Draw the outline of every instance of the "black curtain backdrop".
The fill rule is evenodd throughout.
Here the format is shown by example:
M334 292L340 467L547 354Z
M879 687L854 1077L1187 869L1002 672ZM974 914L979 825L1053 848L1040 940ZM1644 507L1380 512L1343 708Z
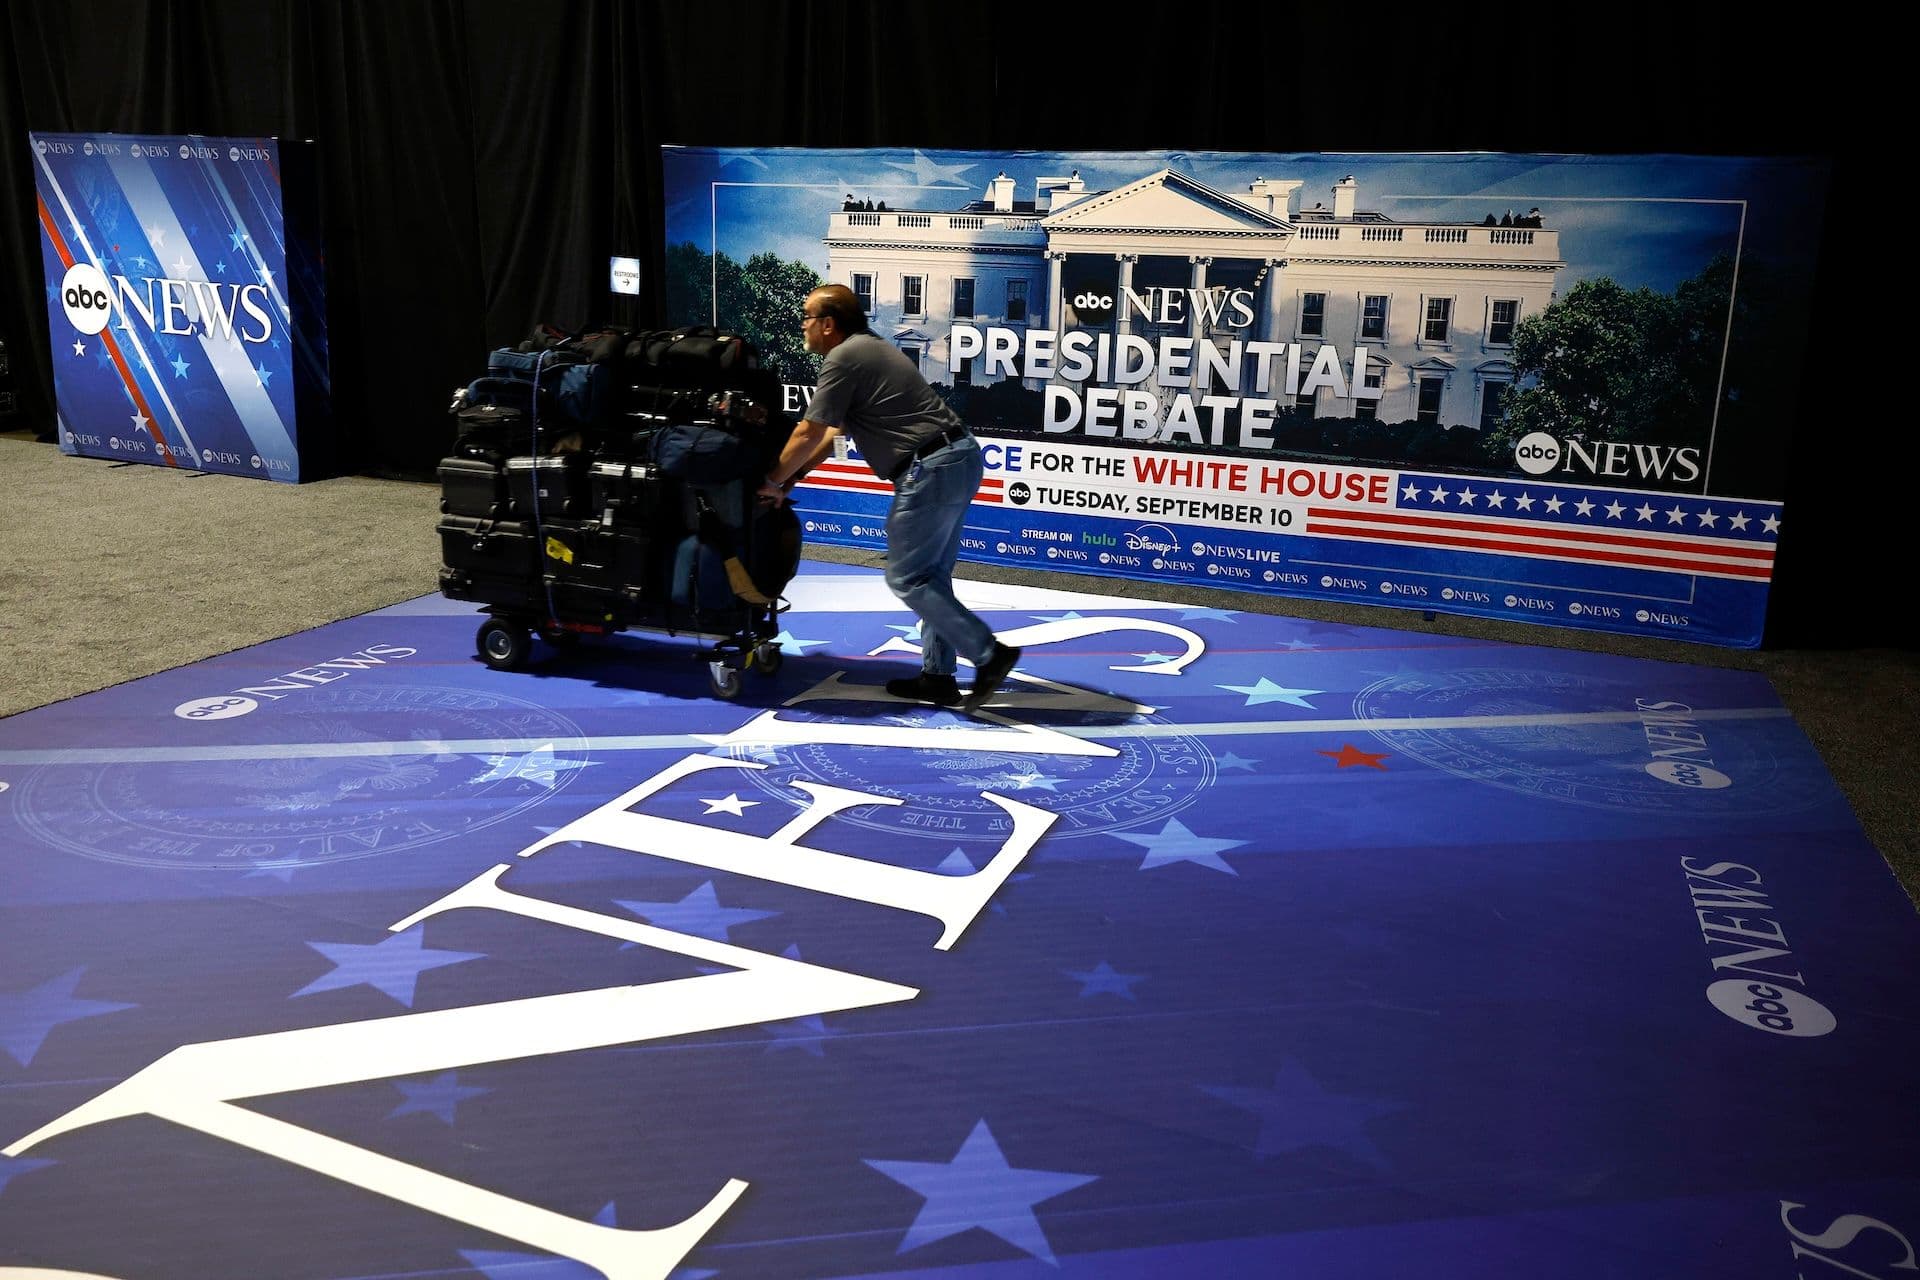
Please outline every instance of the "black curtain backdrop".
M534 323L653 322L662 314L660 145L1276 151L1505 151L1816 155L1835 164L1815 295L1809 373L1794 438L1775 442L1792 474L1767 635L1768 645L1911 645L1887 596L1862 598L1852 589L1887 571L1875 546L1895 545L1892 451L1870 437L1897 413L1898 399L1859 394L1889 370L1844 335L1861 333L1857 209L1866 166L1856 159L1876 75L1841 23L1729 29L1729 11L1645 2L1563 13L1511 6L1170 5L1157 12L985 0L958 6L875 0L673 3L633 0L0 0L0 319L26 424L51 439L54 406L28 131L274 136L318 140L326 232L333 395L345 471L427 477L452 435L444 407L492 347L519 340ZM643 259L642 297L616 300L607 293L607 259L617 253Z

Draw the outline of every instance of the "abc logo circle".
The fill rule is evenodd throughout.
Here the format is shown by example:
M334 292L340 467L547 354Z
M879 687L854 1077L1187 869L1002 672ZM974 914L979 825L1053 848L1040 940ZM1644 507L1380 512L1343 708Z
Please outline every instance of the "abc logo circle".
M1644 770L1652 776L1675 785L1702 790L1720 790L1731 785L1732 779L1714 768L1692 762L1665 760L1646 763Z
M1016 482L1007 488L1006 492L1009 499L1016 504L1023 505L1031 499L1031 490L1025 482Z
M1057 558L1058 554L1058 549L1050 545L1047 549L1047 554L1048 558Z
M1640 609L1635 612L1635 617L1638 622L1645 623L1650 621L1651 614L1645 609Z
M1209 563L1206 569L1207 573L1211 576L1217 575L1219 573L1219 569L1217 565Z
M1099 554L1099 562L1102 564L1106 564L1110 563L1111 558L1109 554L1104 552Z
M90 156L94 154L95 149L93 144L90 140L83 145L83 153Z
M1271 570L1263 571L1263 581L1270 583L1275 580L1275 573Z
M1330 588L1332 585L1332 577L1324 574L1319 584L1324 588Z
M1450 587L1446 587L1441 592L1442 598L1446 600L1452 600L1454 597L1454 590Z
M188 145L182 144L179 148L178 153L179 157L183 159L189 158L190 153Z
M70 267L63 277L60 293L66 316L77 332L86 335L98 334L108 326L111 318L111 285L104 273L89 263L82 262Z
M175 707L173 714L177 717L193 721L221 720L246 714L257 708L258 702L252 698L235 695L217 695L190 700Z
M238 147L230 147L229 152L229 157L230 161L236 161L240 158Z
M1383 582L1380 587L1380 591L1384 594L1391 593L1392 589L1392 584L1385 582Z
M1511 594L1504 597L1504 605L1509 608L1517 607L1518 601L1517 597Z
M1803 993L1762 982L1732 978L1715 982L1706 989L1707 999L1721 1012L1738 1021L1773 1034L1797 1037L1824 1036L1835 1028L1837 1021L1833 1013L1818 1001Z
M1561 446L1555 438L1543 432L1534 432L1525 436L1515 444L1515 461L1523 472L1534 475L1543 474L1551 470L1561 457Z
M996 551L1000 554L1006 554L1008 549L1008 544L1003 541L996 543Z
M134 158L141 158L144 154L144 148L139 144L135 143L130 146L129 151L130 155Z
M1570 615L1577 616L1581 614L1583 610L1583 606L1578 602L1570 602L1568 606L1568 611Z
M1115 297L1096 284L1072 291L1069 301L1080 323L1085 324L1103 324L1112 317L1115 305Z

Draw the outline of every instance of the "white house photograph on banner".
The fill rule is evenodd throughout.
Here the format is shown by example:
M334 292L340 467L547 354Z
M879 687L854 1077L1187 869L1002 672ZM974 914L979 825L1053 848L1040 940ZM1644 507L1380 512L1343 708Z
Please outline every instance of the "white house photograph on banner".
M800 301L820 282L852 288L876 333L901 348L982 439L989 467L962 544L966 560L1460 613L1743 646L1759 644L1777 542L1826 177L1812 160L1657 156L1399 155L758 150L665 148L667 301L673 324L712 324L749 337L780 370L789 413L803 416L819 367L799 336ZM877 547L888 489L852 454L817 468L794 496L811 540Z

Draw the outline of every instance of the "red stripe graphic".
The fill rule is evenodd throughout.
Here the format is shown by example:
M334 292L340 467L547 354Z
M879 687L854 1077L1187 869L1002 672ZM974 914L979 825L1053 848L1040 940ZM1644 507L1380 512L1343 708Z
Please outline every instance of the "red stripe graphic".
M801 483L801 487L810 487L891 494L894 485L879 478L863 465L840 462L825 462L814 469ZM1004 502L1003 492L1005 481L997 476L984 477L974 500L977 503L1000 504Z
M145 421L145 429L159 448L158 453L168 466L179 466L158 427L156 419L138 388L137 384L108 329L103 329L96 337L104 342L129 396ZM75 259L59 231L43 198L36 192L36 201L40 222L63 266L70 270L75 264Z
M1716 577L1764 581L1771 579L1773 547L1693 537L1666 538L1539 524L1333 508L1309 508L1307 534L1443 548L1458 548L1578 563L1616 564Z

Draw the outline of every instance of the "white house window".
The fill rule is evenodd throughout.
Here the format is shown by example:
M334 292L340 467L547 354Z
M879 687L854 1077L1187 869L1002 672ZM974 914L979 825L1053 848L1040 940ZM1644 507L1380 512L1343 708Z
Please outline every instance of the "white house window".
M1483 383L1479 419L1479 426L1484 430L1490 430L1497 426L1502 415L1501 401L1503 392L1509 384L1503 381L1489 381Z
M1450 297L1442 298L1427 298L1422 335L1424 342L1445 342L1449 340L1453 301Z
M1024 322L1027 317L1028 295L1028 280L1008 280L1007 287L1006 319L1010 322Z
M1492 300L1490 306L1490 317L1488 333L1489 345L1504 346L1512 345L1513 331L1517 322L1519 305L1518 300Z
M907 316L925 316L925 276L908 275L902 278L902 315Z
M1311 418L1315 416L1315 401L1317 392L1306 392L1295 395L1292 404L1292 410L1298 417Z
M973 357L968 357L962 361L953 372L953 386L958 387L971 386L973 382L973 366L975 361Z
M956 277L953 282L953 317L957 319L972 319L975 314L975 280L971 277Z
M1379 397L1356 397L1354 399L1354 417L1358 420L1370 421L1378 419ZM1370 368L1363 375L1363 387L1377 391L1383 387L1384 373Z
M1419 378L1416 421L1421 424L1435 425L1439 423L1444 378L1436 376Z
M852 279L852 288L863 314L871 315L874 310L874 276L870 273L854 273Z
M1326 294L1319 292L1310 292L1301 294L1300 336L1317 337L1324 336Z
M1384 339L1386 335L1388 295L1364 295L1362 301L1360 338L1365 339Z

